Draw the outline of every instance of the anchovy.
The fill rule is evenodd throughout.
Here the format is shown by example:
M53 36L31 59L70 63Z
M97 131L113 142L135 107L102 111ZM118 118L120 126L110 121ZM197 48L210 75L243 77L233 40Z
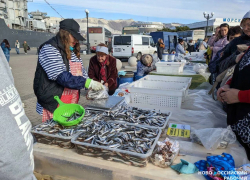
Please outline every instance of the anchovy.
M108 118L112 120L121 121L126 121L126 122L139 124L152 126L159 127L163 127L167 120L170 114L171 113L165 113L157 112L154 110L143 110L138 108L132 107L127 106L126 104L123 104L119 106L118 107L115 111L111 112L110 116L107 116L105 112L104 117Z
M153 129L149 127L141 127L132 125L128 125L125 123L121 124L113 121L98 120L100 121L94 121L86 127L84 124L78 126L77 131L81 132L77 137L76 141L88 143L95 145L104 146L111 148L119 149L128 151L135 152L142 154L146 154L149 151L153 144L160 131L156 128Z

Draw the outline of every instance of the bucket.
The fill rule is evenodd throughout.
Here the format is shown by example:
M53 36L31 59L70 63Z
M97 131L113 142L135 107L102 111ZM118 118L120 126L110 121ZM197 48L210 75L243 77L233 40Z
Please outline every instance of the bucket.
M118 87L120 84L127 83L132 83L134 79L134 72L132 71L126 71L125 70L126 74L125 76L120 76L118 79Z
M175 58L175 54L169 54L169 60L167 61L172 62L173 62Z
M86 51L83 51L83 55L86 55Z
M162 54L162 60L167 61L168 61L168 58L169 54Z

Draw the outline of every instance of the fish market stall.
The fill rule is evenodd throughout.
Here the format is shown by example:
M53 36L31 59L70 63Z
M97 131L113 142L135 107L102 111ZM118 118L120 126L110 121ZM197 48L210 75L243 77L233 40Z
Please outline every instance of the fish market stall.
M84 105L86 112L84 119L80 124L72 127L62 127L53 121L49 121L32 129L34 135L39 143L34 144L35 167L35 171L43 174L47 174L56 179L62 178L75 180L86 179L194 179L204 179L203 175L198 173L188 174L179 174L168 166L178 164L182 159L190 163L194 163L200 160L205 160L207 156L223 154L223 152L231 154L235 160L235 165L238 167L248 162L244 148L240 146L237 142L229 143L224 141L218 143L223 145L210 150L202 143L194 142L191 135L187 138L167 135L170 123L187 125L191 127L191 134L196 130L200 130L208 128L216 128L226 129L226 113L221 109L220 104L207 95L207 89L211 88L206 84L195 90L189 90L189 94L185 99L180 109L178 108L169 110L165 107L158 107L145 104L141 104L136 107L128 106L124 104L124 99L119 97L114 104L108 104L109 100L103 100L102 104L89 105L90 100L86 100L85 95L81 96L79 104ZM44 137L42 133L46 133L50 135ZM71 141L65 140L69 137L72 137ZM99 108L104 105L110 108Z

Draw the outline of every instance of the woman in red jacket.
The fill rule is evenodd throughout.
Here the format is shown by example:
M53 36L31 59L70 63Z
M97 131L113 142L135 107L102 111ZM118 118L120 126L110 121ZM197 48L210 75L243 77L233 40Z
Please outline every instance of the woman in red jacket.
M233 78L229 80L226 84L218 90L217 94L218 100L227 103L227 124L231 126L238 140L245 149L249 160L250 160L250 82L249 78L250 74L250 45L248 50L244 53L238 55L236 59L237 64L234 71ZM250 29L250 24L249 27Z
M109 55L107 46L105 44L101 43L96 48L96 55L91 58L89 64L88 74L89 78L91 78L96 81L102 82L109 90L109 95L112 95L115 91L117 87L117 82L118 74L116 66L116 59L113 57Z

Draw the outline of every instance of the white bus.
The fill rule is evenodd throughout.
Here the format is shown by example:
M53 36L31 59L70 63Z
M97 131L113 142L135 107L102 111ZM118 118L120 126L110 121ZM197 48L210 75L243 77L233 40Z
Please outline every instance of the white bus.
M177 32L178 36L181 37L186 41L188 41L192 39L194 41L199 40L197 39L202 39L202 41L205 37L205 30L189 30L187 31L181 31Z
M96 46L101 43L105 43L107 46L112 36L110 35L112 35L110 31L103 27L90 27L88 28L89 32L89 38L90 48L92 52L95 52L96 50Z

